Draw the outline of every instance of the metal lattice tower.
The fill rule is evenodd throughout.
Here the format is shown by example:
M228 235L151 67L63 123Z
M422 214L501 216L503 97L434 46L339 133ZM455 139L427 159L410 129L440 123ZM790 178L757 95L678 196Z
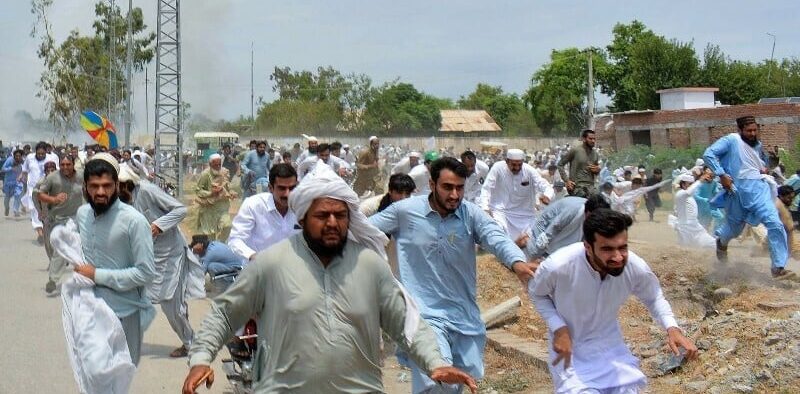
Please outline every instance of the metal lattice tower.
M182 128L181 83L180 28L180 0L158 0L157 43L155 138L155 171L161 187L166 190L174 190L176 196L182 196L183 192Z

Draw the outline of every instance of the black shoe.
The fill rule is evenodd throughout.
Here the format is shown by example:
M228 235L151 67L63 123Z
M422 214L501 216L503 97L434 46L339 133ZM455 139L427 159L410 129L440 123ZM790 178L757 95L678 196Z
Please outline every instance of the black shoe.
M49 280L46 285L45 288L46 293L49 295L53 294L55 292L56 288L56 283L51 280Z
M717 260L721 263L725 264L728 262L727 245L723 245L718 238L716 241L716 254Z
M793 280L798 276L793 272L785 269L781 267L782 268L777 268L773 267L771 270L771 275L772 273L773 278L781 280L787 279L792 280Z

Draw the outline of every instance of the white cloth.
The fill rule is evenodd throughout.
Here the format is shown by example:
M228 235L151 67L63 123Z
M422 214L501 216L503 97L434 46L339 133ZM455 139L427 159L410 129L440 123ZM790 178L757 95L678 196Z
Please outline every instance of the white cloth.
M297 168L298 179L300 180L310 171L311 171L320 159L319 156L309 156L300 163ZM329 166L332 170L338 174L338 171L342 168L349 172L352 168L346 161L335 156L331 155L328 160L325 164Z
M658 279L643 259L629 251L626 268L619 277L608 276L603 280L587 261L583 242L578 242L557 251L542 263L528 286L528 293L536 308L547 324L551 342L553 332L564 326L568 326L573 346L571 366L565 370L563 361L555 366L548 362L556 393L576 393L582 390L601 390L630 385L644 385L647 377L638 369L638 360L632 355L624 341L617 318L621 307L631 295L635 296L647 307L655 321L665 329L678 326L669 304L662 293ZM550 345L550 359L554 362L556 355Z
M510 160L525 160L525 154L523 150L519 149L509 149L506 154L506 158Z
M483 160L476 159L474 172L465 180L464 195L464 200L478 204L480 197L482 185L486 178L489 172L489 167Z
M734 134L739 141L738 147L740 152L739 156L742 161L739 173L735 175L736 179L744 179L755 180L762 179L761 169L765 167L765 163L761 159L757 151L743 140L739 134Z
M22 165L22 172L27 174L27 188L25 196L22 197L21 201L24 207L29 210L35 210L32 198L32 192L39 180L44 177L44 164L49 161L54 161L58 168L58 159L53 160L52 157L45 156L43 160L37 160L34 153L29 153L26 157ZM39 227L41 227L41 222L39 222Z
M637 201L645 194L653 190L658 189L671 182L671 179L666 179L659 183L651 186L643 187L633 190L628 191L621 195L617 195L613 190L607 197L610 197L610 204L612 209L633 217L635 214Z
M410 157L404 157L393 166L391 170L391 175L398 174L409 174L412 169L413 169L410 165ZM419 162L416 166L420 166Z
M699 181L693 183L685 190L681 189L676 193L674 201L674 217L672 214L668 219L668 223L677 233L679 245L687 247L706 248L714 248L717 242L698 221L698 209L696 201L693 195L703 182Z
M128 393L136 368L131 359L121 321L102 298L97 297L94 293L94 282L82 275L73 272L73 277L62 285L62 317L70 361L80 393L95 394L107 394ZM81 242L75 223L71 220L65 225L56 226L51 233L50 239L53 249L73 265L83 262Z
M385 259L386 255L385 246L388 240L385 234L371 224L369 222L364 214L360 212L358 195L336 174L325 163L317 163L313 170L299 183L289 197L289 207L298 219L303 218L314 200L320 198L332 198L346 203L350 212L348 238L376 252Z
M431 181L430 173L426 165L418 165L411 169L411 170L408 174L414 182L416 188L412 195L416 196L421 195L427 195L431 193L430 184L430 179Z
M490 170L482 186L480 201L480 205L482 209L491 213L493 217L506 231L512 239L518 238L520 234L529 229L535 217L535 208L537 192L552 199L554 192L552 186L540 175L539 171L524 162L519 173L514 174L510 171L506 162L502 161L495 164Z
M271 193L259 193L245 199L233 220L231 229L227 244L236 254L248 259L254 254L264 250L276 243L299 232L296 216L293 211L288 211L286 216L282 216L275 206L274 197Z
M362 213L367 217L369 217L377 213L381 202L385 195L376 195L361 201L359 208Z

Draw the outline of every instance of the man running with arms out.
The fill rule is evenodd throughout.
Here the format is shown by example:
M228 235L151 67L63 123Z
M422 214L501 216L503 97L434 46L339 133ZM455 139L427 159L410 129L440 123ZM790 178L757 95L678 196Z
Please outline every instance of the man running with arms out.
M549 329L550 355L551 363L549 367L556 393L606 393L623 394L640 392L646 386L646 378L638 366L639 362L631 353L624 341L617 318L621 307L633 294L648 308L653 318L667 331L667 344L676 356L682 347L688 360L697 357L697 347L683 335L673 315L670 305L664 297L657 278L643 259L628 250L628 229L633 222L629 216L603 207L591 213L583 224L584 241L563 248L553 254L540 265L528 288L529 295Z
M431 328L420 318L412 302L392 275L384 256L385 235L371 225L358 209L358 197L343 180L325 165L320 162L290 195L289 206L298 218L303 231L257 255L225 293L214 299L211 311L203 323L190 352L190 370L183 387L183 394L193 394L210 371L210 363L225 341L252 316L258 315L259 342L256 354L254 392L269 393L292 391L306 393L383 392L380 364L380 337L382 329L418 362L433 380L467 385L476 393L476 383L469 375L451 366L443 360Z
M422 318L430 324L437 335L440 349L448 362L478 378L483 376L483 352L485 341L485 327L481 319L476 299L476 244L496 255L501 263L516 274L524 284L533 274L534 266L525 262L525 255L508 237L503 229L476 205L463 200L465 179L468 175L466 165L453 158L446 157L434 161L431 167L430 195L417 196L394 203L382 212L370 218L370 222L396 239L399 268L399 278L420 305ZM435 388L435 382L426 376L424 367L414 362L411 364L413 376L413 393L421 393ZM460 392L460 386L443 387L444 392Z

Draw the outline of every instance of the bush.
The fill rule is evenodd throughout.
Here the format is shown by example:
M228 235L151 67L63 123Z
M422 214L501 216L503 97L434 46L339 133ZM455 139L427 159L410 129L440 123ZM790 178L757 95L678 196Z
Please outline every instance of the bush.
M684 167L689 168L693 167L697 158L701 158L705 149L703 146L695 146L688 148L677 148L649 147L641 145L636 145L610 154L605 158L609 169L613 171L615 169L627 165L637 166L644 165L649 172L654 168L660 168L663 172L665 177L669 177L672 170Z

